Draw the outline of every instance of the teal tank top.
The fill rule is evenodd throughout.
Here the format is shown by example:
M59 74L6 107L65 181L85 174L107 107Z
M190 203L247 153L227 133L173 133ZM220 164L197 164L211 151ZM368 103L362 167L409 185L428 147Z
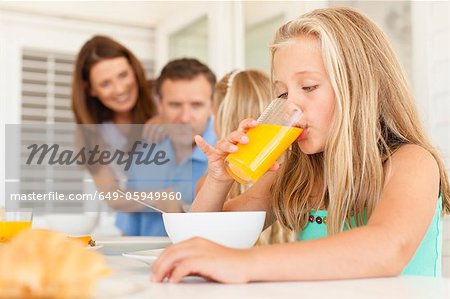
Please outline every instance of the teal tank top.
M441 276L442 268L442 224L440 220L442 208L442 193L439 198L434 216L425 236L413 257L404 269L401 275L431 276L436 277ZM297 238L300 241L319 239L327 236L326 222L327 210L312 210L309 217L309 220L306 226L302 231L298 233ZM355 222L352 216L351 221L353 226ZM348 231L348 226L343 229ZM366 220L364 214L364 223Z

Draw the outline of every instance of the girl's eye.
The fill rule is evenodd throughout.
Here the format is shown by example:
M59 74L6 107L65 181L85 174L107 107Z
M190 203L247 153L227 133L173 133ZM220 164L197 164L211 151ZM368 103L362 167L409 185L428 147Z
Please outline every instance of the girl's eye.
M286 99L288 95L288 93L286 92L281 94L277 97L279 98Z
M312 85L314 86L309 86L301 88L305 91L308 92L309 92L313 91L318 88L318 85Z

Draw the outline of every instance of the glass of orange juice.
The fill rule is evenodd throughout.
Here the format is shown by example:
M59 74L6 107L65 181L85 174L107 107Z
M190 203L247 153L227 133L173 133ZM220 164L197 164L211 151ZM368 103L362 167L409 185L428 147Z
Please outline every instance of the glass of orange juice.
M238 144L238 151L228 155L225 160L225 166L229 174L239 183L245 185L256 182L275 162L290 145L299 137L303 130L294 126L298 123L302 113L299 107L289 100L277 98L271 102L258 119L258 125L247 132L250 141L246 144Z
M16 211L0 211L0 243L4 243L7 242L20 232L23 230L31 228L32 222L32 210L20 210Z

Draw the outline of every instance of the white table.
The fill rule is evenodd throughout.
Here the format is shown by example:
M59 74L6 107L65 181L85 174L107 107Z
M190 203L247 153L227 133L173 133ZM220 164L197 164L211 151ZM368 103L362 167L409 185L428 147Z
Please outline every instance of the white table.
M164 299L181 298L185 299L220 298L226 299L255 298L261 299L268 298L329 298L364 299L371 298L378 299L383 298L410 299L419 298L428 299L435 298L450 299L450 279L441 278L437 279L422 277L404 277L375 279L332 281L298 282L270 283L254 283L238 285L228 285L209 282L200 279L190 278L179 284L161 283L154 283L150 281L150 266L138 261L119 256L105 256L107 263L113 269L114 274L103 282L105 287L114 295L114 287L118 288L117 296L121 294L119 289L127 285L135 284L138 290L132 295L127 293L126 298L141 298ZM103 294L105 298L111 298L110 294Z

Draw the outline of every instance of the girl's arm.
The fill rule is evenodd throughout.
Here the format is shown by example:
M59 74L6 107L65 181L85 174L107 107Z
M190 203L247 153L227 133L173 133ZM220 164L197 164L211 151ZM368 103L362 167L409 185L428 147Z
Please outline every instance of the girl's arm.
M197 195L201 189L205 181L206 177L206 175L203 175L197 182L195 190L195 196L197 196Z
M430 153L417 145L407 145L400 148L392 157L392 163L387 172L387 178L381 198L366 226L354 229L332 236L317 240L255 248L250 255L251 261L249 280L306 280L358 278L388 276L399 275L413 256L427 231L436 210L436 204L439 194L439 171L436 162Z
M230 200L224 205L231 187L234 181L227 172L225 166L225 160L228 154L238 150L237 143L246 144L249 140L245 133L251 128L257 126L257 122L253 119L246 119L241 122L238 129L219 141L214 147L205 142L201 136L195 136L195 142L202 151L208 157L208 172L204 181L201 181L201 187L198 192L191 208L191 212L223 211L252 210L269 211L270 189L275 175L274 171L280 167L276 162L268 172L253 185L249 190L235 198Z
M197 195L191 209L192 212L217 211L266 211L266 226L270 225L273 221L273 216L270 210L270 199L271 197L270 188L276 175L274 171L269 171L264 175L250 188L242 194L225 202L229 191L234 181L228 182L221 182L213 179L207 175L200 190Z

